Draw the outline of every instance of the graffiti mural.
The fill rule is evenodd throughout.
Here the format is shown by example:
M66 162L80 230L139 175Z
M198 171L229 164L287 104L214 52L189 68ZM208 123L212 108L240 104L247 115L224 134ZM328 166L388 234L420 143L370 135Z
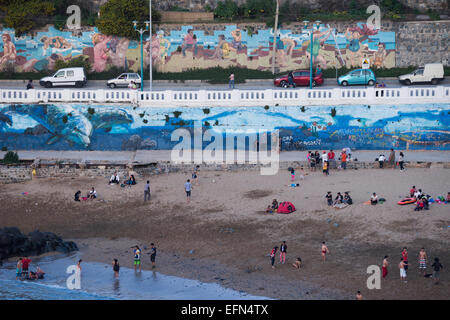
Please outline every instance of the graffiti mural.
M319 65L322 69L346 66L348 68L360 66L363 58L367 58L373 68L389 68L395 66L395 33L371 29L366 24L358 23L353 27L339 33L333 28L323 25L312 33L312 46L310 32L305 30L293 32L289 29L280 29L275 37L273 29L243 30L234 25L227 25L224 30L215 30L213 34L207 34L201 30L196 30L191 26L184 26L179 30L160 30L144 41L144 50L146 57L144 65L148 66L150 58L158 70L165 72L178 72L191 68L201 68L238 66L261 70L270 70L272 61L271 51L274 41L277 49L276 64L282 70L309 68L311 56L315 67ZM92 71L99 72L104 71L113 66L129 70L137 71L140 67L140 44L136 41L100 34L97 29L84 32L77 36L50 27L48 31L38 32L34 36L24 35L16 38L12 29L1 30L1 43L3 50L0 54L0 70L11 66L18 72L39 71L45 69L53 70L56 60L68 60L81 56L88 57L92 65ZM150 41L153 50L150 54Z
M272 130L279 129L283 150L332 149L347 147L354 149L368 149L450 150L450 104L422 105L383 105L369 106L365 105L297 107L241 107L229 108L223 107L201 108L141 108L129 106L49 105L0 105L0 147L19 150L130 150L171 149L177 142L171 142L171 134L175 129L183 127L194 131L194 122L200 123L204 130L211 129L222 135L233 133L237 135L256 132L260 129Z

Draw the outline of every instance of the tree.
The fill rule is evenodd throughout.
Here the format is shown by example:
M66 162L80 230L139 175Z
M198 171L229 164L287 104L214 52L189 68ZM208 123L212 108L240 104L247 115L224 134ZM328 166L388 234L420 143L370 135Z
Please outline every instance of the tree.
M134 20L138 21L142 23L149 19L149 0L110 0L100 7L100 16L97 20L97 26L100 32L107 35L113 35L133 39L137 39L139 34L134 30L133 25ZM160 14L152 6L152 22L156 23L160 21Z
M237 3L232 0L227 0L223 1L220 1L214 11L214 15L219 18L222 19L230 20L230 22L233 18L233 17L237 15L239 9Z
M20 36L24 33L29 31L38 25L42 25L43 18L52 14L55 10L55 9L52 3L48 1L36 0L0 0L0 10L5 13L5 19L4 19L6 27L14 28L16 36Z

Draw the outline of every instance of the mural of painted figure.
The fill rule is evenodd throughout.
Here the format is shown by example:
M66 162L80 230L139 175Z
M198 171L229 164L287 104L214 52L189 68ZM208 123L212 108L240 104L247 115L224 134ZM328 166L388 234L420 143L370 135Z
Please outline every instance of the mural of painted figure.
M114 37L111 41L109 45L110 49L109 53L109 57L112 64L113 65L120 68L125 68L126 64L126 55L128 50L129 44L130 41L126 38L122 38Z
M26 62L22 67L22 71L25 72L29 72L47 70L54 70L56 65L57 60L63 60L67 61L71 59L73 57L69 56L65 58L60 54L53 53L48 57L44 59L39 60L35 59L31 59Z
M279 67L287 67L288 65L288 60L291 56L294 48L295 48L295 41L287 36L288 35L281 35L277 38L276 49L276 53L279 65Z
M151 54L152 64L155 65L161 62L160 44L160 40L157 35L158 34L154 34L153 33L151 42L152 48L151 47L152 52ZM150 55L150 41L146 41L144 45L144 49L148 58ZM144 64L148 65L147 61L149 61L147 58Z
M325 70L327 67L327 62L325 58L320 54L321 47L324 43L331 35L332 30L331 28L322 32L318 30L314 31L313 34L312 51L312 55L313 65L317 65L320 64ZM309 40L305 52L307 59L307 64L309 65L311 57L311 45Z
M110 49L110 48L107 47L107 43L112 39L112 37L97 33L92 36L92 41L94 45L94 58L93 71L97 72L101 72L105 70L106 69L107 61L109 56L108 53Z
M231 35L233 38L233 40L231 44L231 48L230 49L236 52L241 50L245 48L244 47L242 44L242 34L240 29L238 28L232 31L231 30Z
M362 53L363 47L367 47L363 49L367 49L368 45L362 43L363 38L370 35L374 35L378 33L378 30L370 29L364 24L362 28L358 26L351 28L347 28L345 36L349 42L347 60L350 67L356 66L360 66L362 58Z
M7 33L2 34L3 48L3 54L0 59L0 67L4 66L7 62L11 62L14 63L17 56L16 48L14 44L11 40L11 36Z
M218 36L218 43L213 53L209 58L212 59L222 59L229 58L230 50L230 46L228 42L226 40L225 35L222 34Z
M193 48L194 49L193 56L194 60L198 53L197 38L193 33L193 29L189 29L188 32L188 33L184 38L184 40L182 46L182 51L183 57L186 57L186 50L189 49Z
M47 55L47 50L50 49L50 53L60 52L65 51L69 49L72 49L72 44L69 42L64 38L60 36L49 37L45 36L40 39L40 40L43 44L44 42L43 49L43 56Z
M378 46L378 50L374 55L374 65L377 69L385 67L384 66L384 61L387 55L387 52L385 48L385 44L383 43L379 43Z

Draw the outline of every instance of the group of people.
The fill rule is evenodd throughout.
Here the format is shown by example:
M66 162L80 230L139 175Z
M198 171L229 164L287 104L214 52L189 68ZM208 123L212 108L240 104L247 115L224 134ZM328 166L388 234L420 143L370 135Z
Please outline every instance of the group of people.
M429 195L425 195L422 191L422 189L417 189L414 185L410 190L410 197L416 200L416 206L414 210L417 211L425 210L429 210L429 201L431 197Z
M331 191L328 191L325 197L327 200L328 207L329 206L337 206L343 204L352 205L353 203L353 201L349 194L349 191L344 192L344 194L343 196L339 191L333 201L333 196Z
M43 279L45 274L45 273L41 268L37 266L35 271L31 271L30 268L30 264L33 261L26 256L24 257L19 259L17 263L16 270L16 280L20 279L21 280L27 279L28 280L34 280Z
M421 248L420 252L418 254L418 260L419 270L424 277L431 278L435 280L435 284L439 284L440 275L440 271L443 267L438 258L439 257L435 257L432 265L431 266L433 270L433 274L427 274L427 269L428 257L425 248ZM408 252L406 247L404 247L401 253L401 257L398 266L400 273L400 280L406 283L409 263L408 265ZM383 260L382 267L382 278L386 279L388 272L388 267L389 263L388 258L390 257L386 255Z
M324 176L329 175L329 168L334 169L341 168L346 170L347 166L347 162L351 159L351 149L347 147L342 150L339 157L340 162L340 166L338 167L336 159L336 154L332 149L328 153L324 150L321 155L318 151L313 152L308 150L307 158L308 164L311 171L316 171L316 167L322 166Z
M275 269L275 260L277 253L278 249L280 249L279 259L279 263L281 264L285 264L286 260L287 250L287 246L286 241L282 241L282 242L279 247L277 246L273 247L269 255L272 269ZM322 262L326 262L326 255L330 252L324 241L323 241L321 245L321 250ZM295 261L292 265L294 268L299 269L303 267L303 263L301 257L297 257Z
M376 160L379 164L379 168L384 168L386 163L387 163L388 167L395 169L396 165L395 157L395 153L394 149L391 149L390 154L388 159L387 160L384 154L380 154L380 155ZM405 157L402 151L401 153L400 151L398 161L398 166L400 167L400 171L403 172L404 170L404 159Z
M130 248L133 249L134 261L133 259L134 269L136 272L138 267L140 272L141 270L141 259L142 251L138 245L134 246ZM146 253L150 255L150 260L152 264L152 269L156 267L156 253L157 251L154 243L151 243L150 252ZM117 259L114 259L113 264L113 268L118 269L118 264ZM116 276L118 276L119 271L114 270Z
M92 200L97 198L97 193L94 187L92 187L91 190L88 191L86 195L86 197L82 197L81 196L81 191L79 190L75 193L74 197L74 201L88 200ZM81 199L79 198L81 197Z
M113 172L115 173L110 177L109 184L120 184L120 178L117 172ZM136 180L133 174L129 174L131 175L127 178L129 179L124 180L123 184L126 185L136 185Z

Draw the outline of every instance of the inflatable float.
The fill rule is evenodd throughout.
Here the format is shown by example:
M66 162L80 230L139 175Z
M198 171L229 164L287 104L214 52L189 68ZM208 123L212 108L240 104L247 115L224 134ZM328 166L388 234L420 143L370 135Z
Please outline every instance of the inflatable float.
M412 204L416 202L416 198L412 197L414 198L406 198L402 200L401 200L396 204L400 205L403 205Z

